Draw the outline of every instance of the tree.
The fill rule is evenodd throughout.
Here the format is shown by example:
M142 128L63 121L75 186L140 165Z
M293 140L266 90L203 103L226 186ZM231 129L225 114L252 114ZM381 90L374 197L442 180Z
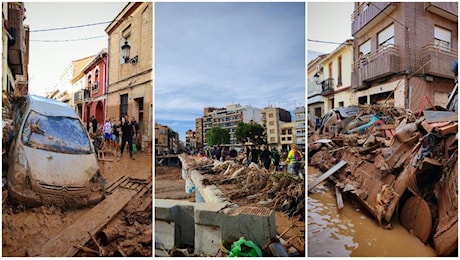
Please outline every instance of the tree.
M227 144L230 142L230 135L228 130L217 126L218 127L212 127L206 134L206 142L208 146L212 146L216 145Z
M249 123L249 124L242 122L240 122L235 130L235 136L238 142L239 142L243 144L247 141L253 142L256 145L266 144L266 132L265 134L264 129L260 124L254 123Z

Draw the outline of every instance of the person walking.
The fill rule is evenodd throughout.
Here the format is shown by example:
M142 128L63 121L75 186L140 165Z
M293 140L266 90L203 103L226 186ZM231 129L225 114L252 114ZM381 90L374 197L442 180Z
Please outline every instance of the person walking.
M114 122L112 129L112 132L111 136L113 143L114 146L118 151L120 139L120 134L121 122L119 119L118 122Z
M261 151L260 150L258 146L254 146L251 150L250 155L251 159L251 163L255 163L255 164L259 165L259 159Z
M104 124L103 129L104 127L105 141L110 142L111 140L112 127L112 123L110 119L108 118Z
M135 130L129 119L128 115L125 115L125 119L123 125L121 126L122 138L121 146L120 151L120 156L123 156L123 154L126 143L128 143L128 149L130 156L130 158L134 160L132 148L132 144L133 136Z
M97 124L98 124L97 120L93 114L91 118L92 128L92 132L95 133L97 132Z
M264 148L260 155L260 161L262 162L265 169L269 170L271 162L271 159L272 153L269 151L267 146L264 146Z
M274 164L275 172L279 170L280 159L280 155L278 151L275 146L272 152L272 158L271 156L272 160L273 164Z
M299 172L302 159L303 161L303 156L301 152L298 150L297 149L297 145L295 144L291 144L291 148L286 159L286 160L288 164L288 173L293 173L294 177L299 176Z
M133 125L135 132L134 130L133 138L133 142L139 149L140 145L140 126L138 122L136 121L135 117L132 117L131 120L131 124Z

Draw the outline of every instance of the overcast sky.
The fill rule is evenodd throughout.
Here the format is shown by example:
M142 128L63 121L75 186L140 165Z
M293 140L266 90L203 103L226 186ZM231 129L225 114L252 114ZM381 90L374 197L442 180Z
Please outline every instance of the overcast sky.
M262 108L271 105L292 111L297 106L305 106L305 3L247 3L243 2L223 3L155 3L155 121L169 126L180 135L180 140L185 140L185 131L189 129L195 130L195 119L203 116L203 109L210 106L221 107L237 103Z
M128 2L73 2L25 2L26 16L24 24L29 25L31 30L30 37L29 80L29 90L30 94L45 95L46 91L53 90L57 82L72 61L87 57L96 54L108 45L108 38L104 30L110 23L105 23L94 26L87 26L75 29L58 30L48 30L57 28L79 26L90 24L112 21L119 13ZM85 40L71 41L77 39L84 39L98 37L98 38ZM40 32L36 30L47 30Z
M323 53L330 53L346 40L348 39L352 39L351 32L351 17L354 7L354 2L343 2L311 2L307 3L307 39L309 40L320 41L318 42L308 41L308 50ZM331 43L325 43L327 42L333 42Z

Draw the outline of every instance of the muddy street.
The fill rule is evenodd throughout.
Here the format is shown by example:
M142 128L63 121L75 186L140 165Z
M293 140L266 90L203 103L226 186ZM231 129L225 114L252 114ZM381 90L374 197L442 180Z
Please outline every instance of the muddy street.
M352 204L349 200L345 200L344 208L338 210L335 195L327 181L320 184L308 195L308 256L321 256L340 257L349 256L368 257L372 256L385 257L397 256L401 257L406 256L436 256L434 249L429 246L424 245L419 239L412 235L394 218L391 223L393 227L390 231L379 226L373 218L358 204ZM308 181L311 182L320 175L320 171L313 167L309 167L308 172Z
M33 208L25 208L11 205L7 197L7 192L3 190L2 219L2 256L152 256L152 188L151 184L152 168L152 158L150 154L139 151L135 156L135 160L131 160L128 155L121 158L108 156L106 161L99 161L103 176L109 188L105 199L94 207L79 209L66 209L50 206L44 206ZM117 230L116 234L110 236L109 242L105 236L108 230ZM74 243L70 241L79 241ZM102 218L106 218L105 222Z

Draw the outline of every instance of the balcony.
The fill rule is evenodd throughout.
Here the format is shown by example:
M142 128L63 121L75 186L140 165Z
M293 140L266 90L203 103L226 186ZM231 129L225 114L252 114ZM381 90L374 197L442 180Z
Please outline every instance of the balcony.
M334 89L333 80L332 78L329 78L325 80L321 82L320 81L321 90L322 88L321 95L326 96L328 96L334 93Z
M452 64L458 57L458 51L450 49L443 48L439 46L435 46L434 44L430 44L423 47L422 51L423 73L429 75L437 76L445 78L454 79L455 77L454 73L452 72L450 68Z
M23 63L25 46L24 41L24 29L23 25L24 13L24 7L23 3L12 3L8 3L8 31L12 38L8 42L8 63L10 67L13 74L18 75L16 74L23 75Z
M74 92L74 102L75 104L79 104L83 103L82 94L82 90L78 90L80 91Z
M367 87L367 83L399 72L400 70L399 50L396 46L392 45L380 49L373 53L372 53L365 58L356 62L353 64L352 81L352 85L358 90L363 89Z
M458 2L454 1L456 2L425 2L424 4L424 8L425 10L438 15L447 19L451 21L456 22L458 21Z
M358 9L354 10L352 17L352 36L359 38L361 33L367 31L367 28L371 28L381 21L383 19L389 15L393 10L397 8L397 3L389 2L372 2L360 5Z

